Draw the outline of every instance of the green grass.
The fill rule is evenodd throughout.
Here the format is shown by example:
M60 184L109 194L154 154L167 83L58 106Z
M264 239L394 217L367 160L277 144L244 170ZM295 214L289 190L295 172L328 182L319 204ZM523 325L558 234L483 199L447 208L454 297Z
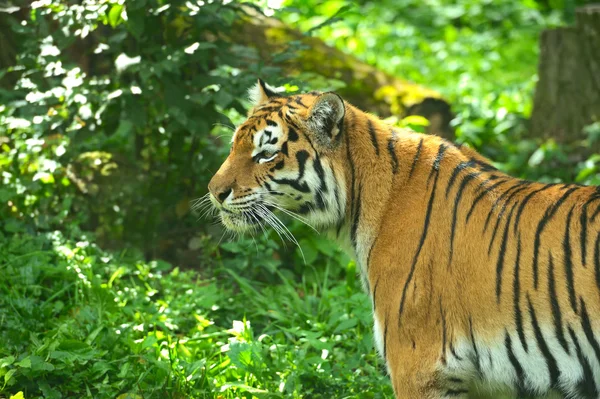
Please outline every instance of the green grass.
M207 278L192 270L183 271L164 262L142 262L138 253L109 253L101 250L84 237L70 239L57 232L33 236L25 234L0 235L0 367L0 395L10 396L22 391L25 398L91 397L96 398L183 398L276 398L283 397L342 398L346 397L379 398L392 397L391 387L372 346L370 301L356 286L354 267L336 271L348 278L328 278L332 265L313 271L315 283L292 281L276 271L276 283L253 282L216 262L203 272L222 278Z

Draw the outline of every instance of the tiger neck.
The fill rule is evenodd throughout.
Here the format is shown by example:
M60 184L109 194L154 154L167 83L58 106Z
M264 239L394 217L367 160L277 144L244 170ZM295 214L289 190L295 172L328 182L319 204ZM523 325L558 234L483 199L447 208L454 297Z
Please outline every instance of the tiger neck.
M375 117L349 106L344 121L343 143L344 148L340 155L340 164L344 170L345 178L346 200L345 216L337 227L336 236L337 240L349 253L353 254L360 268L364 287L367 291L369 287L367 278L371 251L379 232L388 202L398 196L392 194L407 180L404 171L410 169L410 161L403 156L401 147L406 143L415 141L416 134L411 133L405 137L405 132L386 124Z

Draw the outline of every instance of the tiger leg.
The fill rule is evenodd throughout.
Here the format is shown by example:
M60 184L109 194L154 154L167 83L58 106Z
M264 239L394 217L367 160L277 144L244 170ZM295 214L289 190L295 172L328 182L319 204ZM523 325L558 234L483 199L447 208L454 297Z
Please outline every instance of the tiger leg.
M418 343L413 342L405 347L390 348L387 358L392 385L397 399L433 399L452 398L467 399L469 395L468 382L458 378L448 376L442 371L444 367L438 356L433 355L431 348L439 345L439 343L429 345L422 342Z

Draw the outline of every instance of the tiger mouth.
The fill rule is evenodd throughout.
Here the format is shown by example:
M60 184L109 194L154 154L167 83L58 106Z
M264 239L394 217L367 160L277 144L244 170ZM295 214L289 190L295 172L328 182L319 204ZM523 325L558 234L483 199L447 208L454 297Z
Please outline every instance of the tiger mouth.
M233 210L222 207L220 210L221 214L221 220L224 226L228 229L239 232L243 232L258 229L261 225L264 219L264 215L261 214L256 207L246 207L242 209L237 209ZM274 207L263 204L263 206L271 212L276 210Z

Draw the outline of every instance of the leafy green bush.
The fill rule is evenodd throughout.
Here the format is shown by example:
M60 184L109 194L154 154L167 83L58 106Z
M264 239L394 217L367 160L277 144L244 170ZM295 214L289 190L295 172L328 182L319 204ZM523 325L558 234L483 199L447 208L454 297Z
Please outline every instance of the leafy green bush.
M3 215L34 229L51 229L84 222L87 229L95 229L99 239L108 244L124 240L149 252L158 245L158 233L177 225L180 230L193 225L178 223L188 209L190 200L204 192L211 173L227 152L220 135L227 136L232 124L226 115L245 111L239 99L245 98L245 91L259 73L271 73L277 69L260 66L254 50L231 43L227 38L231 25L244 11L235 3L211 2L200 7L185 1L132 0L125 2L88 2L78 5L62 0L33 2L30 15L20 24L13 20L14 33L19 44L17 66L10 68L9 75L17 80L16 87L0 91L0 134L3 138L0 163L5 171L1 199L12 203L12 212ZM86 197L78 202L78 193Z
M344 279L330 278L330 265L319 271L319 282L309 283L309 277L298 284L282 275L280 285L252 282L222 264L218 268L229 277L220 281L200 278L196 272L181 270L161 261L143 262L139 253L129 251L113 254L101 250L84 236L75 242L56 232L32 236L28 234L0 234L0 269L3 279L0 289L0 382L0 393L24 392L26 398L42 397L49 398L72 397L114 398L191 397L203 398L302 397L328 398L358 395L365 397L390 397L391 390L381 369L382 365L372 349L370 301L356 289L356 272L352 266L344 271Z

